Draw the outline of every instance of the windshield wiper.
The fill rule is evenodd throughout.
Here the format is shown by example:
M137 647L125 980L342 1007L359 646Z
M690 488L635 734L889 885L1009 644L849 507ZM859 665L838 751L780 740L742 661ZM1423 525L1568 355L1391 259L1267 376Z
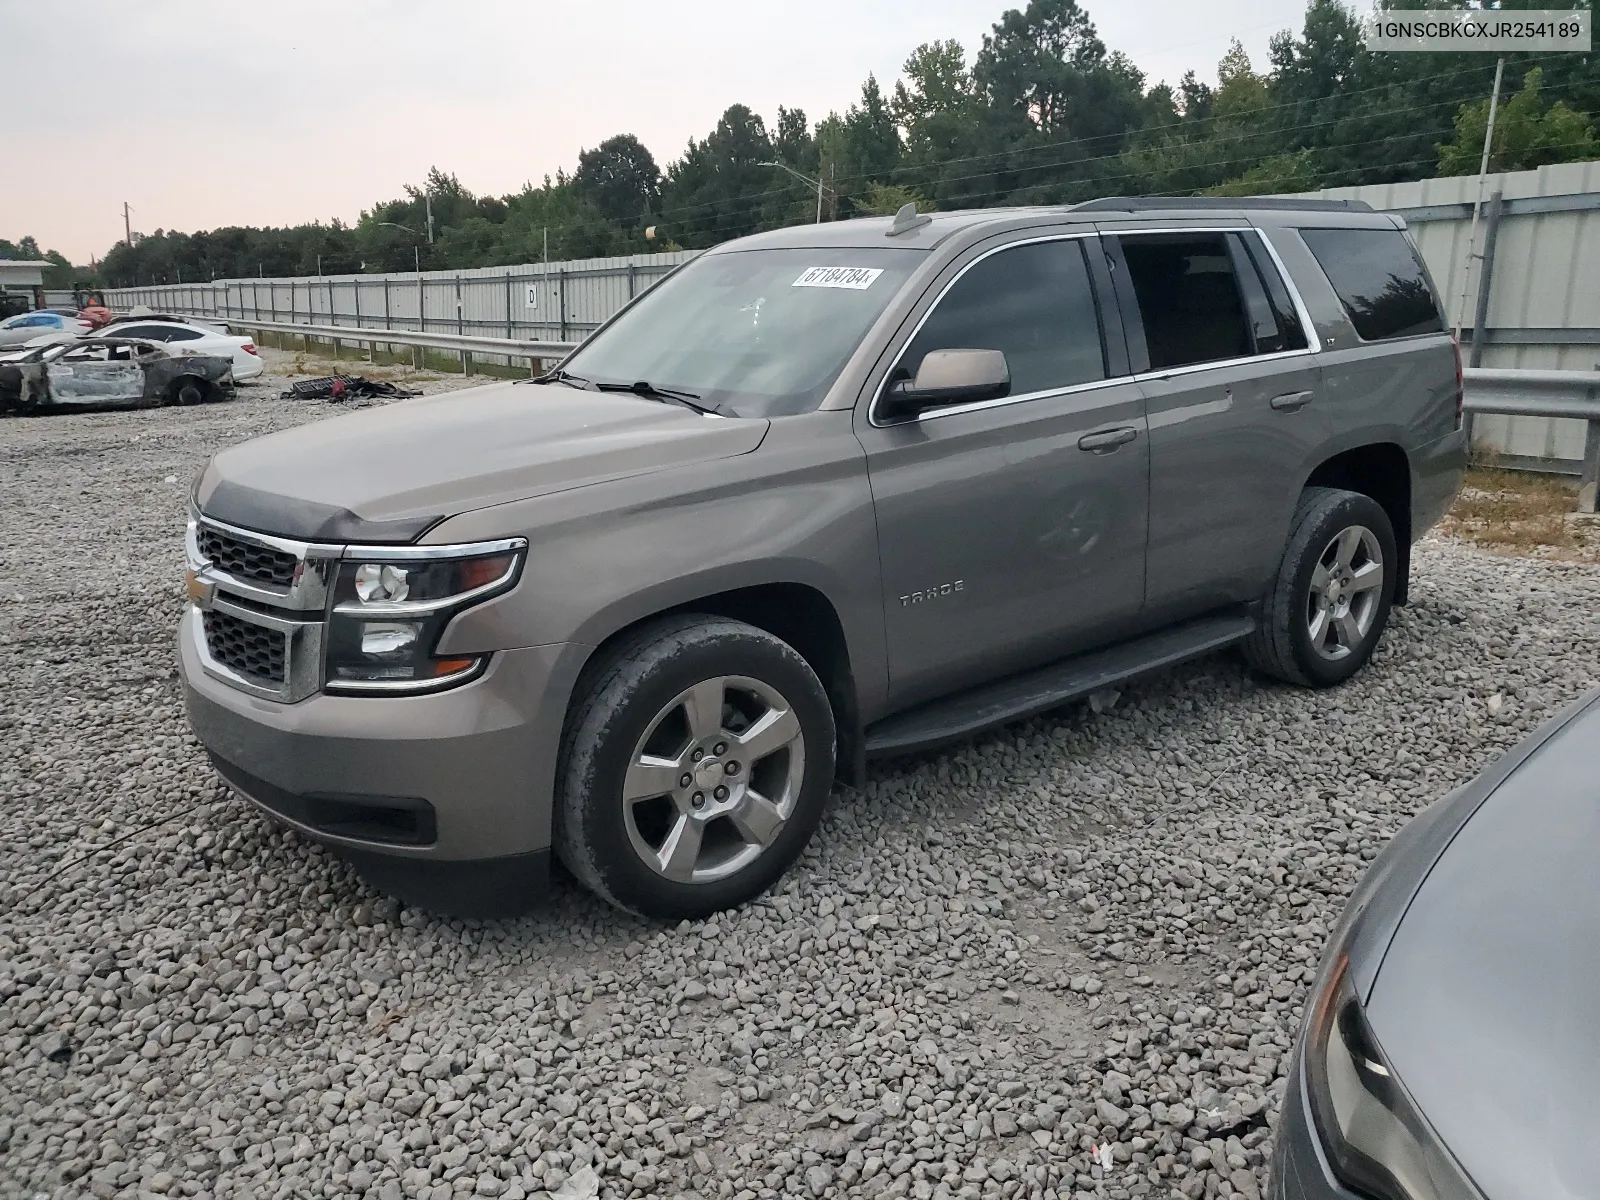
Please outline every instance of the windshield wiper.
M736 416L734 412L722 405L708 405L701 403L699 394L678 389L660 387L645 380L639 380L630 384L602 382L594 385L601 391L628 392L648 398L677 403L703 415Z
M529 380L516 381L536 384L553 383L566 383L584 390L602 390L593 381L556 367L556 369Z

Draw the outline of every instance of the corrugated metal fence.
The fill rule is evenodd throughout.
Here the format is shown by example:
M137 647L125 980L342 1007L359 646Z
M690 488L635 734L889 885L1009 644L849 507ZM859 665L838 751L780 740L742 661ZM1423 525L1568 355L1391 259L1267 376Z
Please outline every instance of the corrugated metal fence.
M1486 219L1496 192L1502 197L1493 238L1488 238L1490 220L1479 221L1477 256L1492 248L1492 258L1468 260L1472 207L1480 189L1476 176L1327 190L1307 195L1357 199L1404 216L1444 298L1449 319L1463 328L1464 352L1480 367L1593 371L1600 363L1600 162L1584 162L1488 176L1483 192ZM1584 455L1586 427L1582 420L1527 416L1481 415L1474 418L1474 444L1520 461L1576 471ZM1486 269L1489 281L1484 329L1474 329L1480 280Z
M554 342L579 341L631 298L697 252L681 252L439 272L347 275L285 279L235 279L216 282L107 290L106 301L121 312L140 303L156 311L209 315L245 323L251 320L457 333Z

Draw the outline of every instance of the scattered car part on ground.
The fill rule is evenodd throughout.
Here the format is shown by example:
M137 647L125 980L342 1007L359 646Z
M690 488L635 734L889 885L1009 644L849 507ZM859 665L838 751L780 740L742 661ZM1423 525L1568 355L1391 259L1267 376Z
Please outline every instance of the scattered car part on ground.
M177 351L161 343L144 339L94 336L57 342L0 356L0 412L27 413L61 407L196 404L225 398L233 392L232 361L226 357Z
M1466 464L1459 358L1423 263L1395 217L1342 201L1118 199L1070 208L956 211L913 222L874 218L768 232L711 249L638 297L544 377L374 409L221 451L199 479L187 535L191 596L178 644L193 726L234 790L297 829L361 857L387 888L450 912L502 911L532 902L554 855L612 903L654 917L691 918L753 899L808 843L834 779L860 780L867 757L917 751L1084 697L1208 651L1235 645L1264 674L1314 688L1343 683L1366 664L1407 587L1411 546L1449 508Z
M1593 1196L1596 1175L1591 1098L1599 1059L1592 1034L1594 999L1600 980L1600 880L1593 863L1600 818L1595 785L1600 737L1600 692L1593 692L1537 731L1474 780L1429 807L1391 840L1352 895L1326 948L1289 1078L1273 1167L1272 1200L1344 1200L1353 1193L1382 1200L1493 1200Z
M280 393L279 399L326 399L335 402L360 398L408 398L422 395L419 391L406 389L390 382L369 380L360 376L335 375L296 381Z

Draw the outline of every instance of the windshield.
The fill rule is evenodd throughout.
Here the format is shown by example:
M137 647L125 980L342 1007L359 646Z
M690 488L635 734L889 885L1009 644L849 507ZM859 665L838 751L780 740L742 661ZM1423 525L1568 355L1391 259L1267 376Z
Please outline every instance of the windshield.
M743 416L778 416L815 409L868 329L926 254L926 250L874 247L826 249L776 249L704 254L653 288L613 324L590 339L563 365L566 370L598 384L630 384L640 381L694 395L709 406L723 406Z

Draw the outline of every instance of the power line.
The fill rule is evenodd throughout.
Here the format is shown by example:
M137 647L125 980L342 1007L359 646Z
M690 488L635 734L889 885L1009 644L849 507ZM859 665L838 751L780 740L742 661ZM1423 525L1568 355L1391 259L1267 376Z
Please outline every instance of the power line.
M1201 131L1210 124L1221 121L1234 121L1289 109L1347 101L1363 95L1489 71L1483 63L1340 92L1327 96L1258 106L1113 133L1084 136L1008 148L983 154L940 159L933 163L900 165L881 173L865 172L839 177L838 182L846 187L854 182L908 176L952 165L1012 158L1068 146L1083 145L1115 139L1138 138L1171 130ZM667 221L678 215L780 195L791 189L779 188L758 193L664 208L660 216ZM1323 121L1298 123L1297 128L1312 128L1367 116L1393 115L1438 107L1459 106L1464 100L1448 99L1420 108L1413 106L1371 114L1348 114ZM1107 155L1066 161L1089 162L1120 157L1124 150ZM1010 164L1008 169L1020 171L1031 169L1027 164ZM986 172L955 179L981 177Z

